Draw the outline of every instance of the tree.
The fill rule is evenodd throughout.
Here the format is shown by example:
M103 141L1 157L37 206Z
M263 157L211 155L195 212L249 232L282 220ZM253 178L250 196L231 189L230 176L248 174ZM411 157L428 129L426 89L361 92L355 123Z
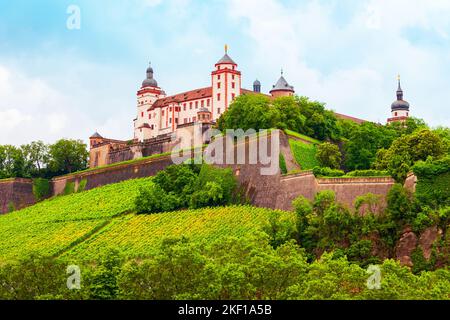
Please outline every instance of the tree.
M373 166L380 170L387 169L391 175L398 183L404 183L405 180L408 173L416 162L421 161L425 161L429 157L439 159L445 156L446 146L442 138L434 132L427 129L421 129L411 134L402 136L396 139L386 151L382 149L378 151L376 161Z
M89 152L87 150L87 146L80 140L73 140L61 139L54 144L49 147L49 153L50 157L49 164L50 169L55 173L61 174L70 173L77 171L86 169L88 161Z
M268 97L261 95L244 94L237 97L230 106L226 112L222 114L218 121L218 128L223 131L227 129L244 129L242 130L254 129L254 130L275 128L277 123L279 123L277 109L270 107L270 101Z
M304 127L306 121L305 116L302 115L301 110L296 102L295 98L291 97L279 97L273 101L273 106L279 115L277 118L279 121L276 127L280 129L289 129L298 132Z
M339 147L334 144L327 142L320 144L317 148L316 158L318 160L322 167L328 167L334 169L339 169L342 155L338 148Z
M43 168L48 164L49 158L49 146L45 144L41 141L34 141L29 144L20 146L26 160L26 164L27 170L31 176L41 176Z
M21 149L11 145L0 146L0 175L2 178L21 177L29 177L25 169L25 159L23 153Z
M320 140L330 139L335 141L339 139L341 135L336 116L332 111L326 110L324 104L316 101L311 101L306 97L300 97L296 100L301 112L301 113L305 118L305 125L301 128L299 132Z

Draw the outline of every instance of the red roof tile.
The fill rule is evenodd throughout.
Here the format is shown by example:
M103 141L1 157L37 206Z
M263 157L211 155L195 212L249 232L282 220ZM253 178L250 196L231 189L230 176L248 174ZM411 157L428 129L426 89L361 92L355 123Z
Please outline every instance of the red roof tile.
M205 87L207 88L202 88L178 94L160 99L156 100L155 102L149 110L152 109L160 107L166 106L171 103L182 103L188 101L212 97L212 87Z

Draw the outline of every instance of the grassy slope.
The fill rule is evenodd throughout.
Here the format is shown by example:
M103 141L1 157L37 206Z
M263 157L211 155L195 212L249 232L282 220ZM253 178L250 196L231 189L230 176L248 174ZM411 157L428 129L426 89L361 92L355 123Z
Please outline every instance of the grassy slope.
M316 166L320 166L320 165L316 158L316 153L317 149L316 145L312 144L307 144L297 140L289 139L289 143L291 147L292 152L297 162L300 166L302 170L307 170L312 169Z
M132 256L143 256L156 244L165 238L184 235L196 240L211 239L230 235L243 236L260 228L274 211L266 209L249 207L234 207L207 209L150 215L138 215L133 214L134 200L140 187L148 186L152 183L150 178L126 181L67 196L62 196L47 200L36 205L7 215L0 216L0 264L32 254L43 256L61 256L72 261L95 260L97 256L113 248ZM293 219L293 213L280 212L288 219Z

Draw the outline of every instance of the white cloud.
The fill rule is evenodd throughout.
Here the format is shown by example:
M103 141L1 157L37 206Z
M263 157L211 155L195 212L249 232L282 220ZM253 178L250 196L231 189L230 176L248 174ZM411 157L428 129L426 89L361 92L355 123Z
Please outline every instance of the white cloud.
M280 67L284 67L287 80L296 87L296 93L327 102L329 106L339 112L371 120L384 122L389 115L391 102L395 99L395 76L401 72L406 97L412 105L411 111L412 115L421 117L433 125L449 123L446 106L440 102L450 100L448 90L434 90L435 85L448 83L450 76L441 69L448 65L449 49L440 47L434 48L413 43L404 35L408 28L418 28L431 31L438 37L446 39L450 25L448 18L450 14L450 1L401 0L397 1L379 0L371 0L355 6L353 14L343 22L335 18L340 12L339 2L326 3L314 1L286 5L274 0L259 0L247 1L231 0L228 9L229 16L241 24L244 32L254 43L253 63L260 69L276 74Z

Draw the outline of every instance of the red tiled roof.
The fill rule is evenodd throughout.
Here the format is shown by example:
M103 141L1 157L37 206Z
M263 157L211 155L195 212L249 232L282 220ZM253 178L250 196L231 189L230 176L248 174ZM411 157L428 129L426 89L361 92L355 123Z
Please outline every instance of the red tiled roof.
M152 109L165 106L171 103L180 103L192 100L195 100L205 98L212 97L212 87L205 87L207 88L202 88L178 94L160 99L156 100L155 102L149 110Z
M361 119L346 115L338 113L334 112L336 113L334 113L336 117L345 120L349 120L359 124L361 124L368 121Z

